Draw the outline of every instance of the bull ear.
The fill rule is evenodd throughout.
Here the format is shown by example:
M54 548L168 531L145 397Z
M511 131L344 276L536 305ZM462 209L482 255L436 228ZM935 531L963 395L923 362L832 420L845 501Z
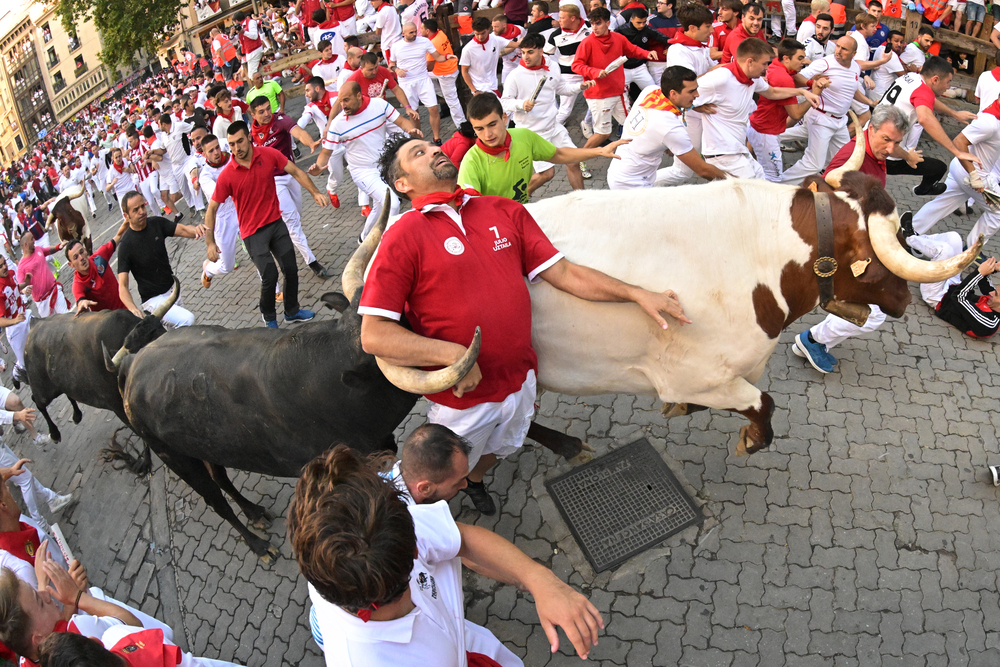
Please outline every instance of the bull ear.
M888 270L877 257L872 254L870 256L864 257L857 257L852 264L852 268L856 264L870 261L861 273L855 277L859 282L867 284L877 283L890 275Z
M326 306L341 313L350 305L350 303L346 296L340 293L334 292L323 293L320 299Z

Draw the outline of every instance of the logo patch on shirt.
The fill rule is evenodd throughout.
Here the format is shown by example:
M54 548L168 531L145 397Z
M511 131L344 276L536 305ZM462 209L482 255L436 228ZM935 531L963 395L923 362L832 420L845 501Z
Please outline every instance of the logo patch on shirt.
M464 244L456 237L450 237L444 241L444 249L449 253L456 256L464 253Z
M431 597L434 599L438 599L438 589L433 576L429 575L425 572L420 572L417 576L417 583L420 590L425 591L430 590Z

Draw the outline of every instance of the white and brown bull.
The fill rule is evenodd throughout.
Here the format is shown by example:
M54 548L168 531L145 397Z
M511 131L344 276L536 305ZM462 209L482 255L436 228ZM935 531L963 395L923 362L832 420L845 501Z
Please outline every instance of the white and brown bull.
M977 254L982 243L947 261L931 262L915 259L902 248L894 202L876 179L856 171L863 158L862 142L849 163L811 187L780 185L758 180L728 180L699 185L622 191L588 190L544 200L526 207L554 244L571 261L603 271L616 278L654 291L675 290L692 325L673 324L664 331L635 304L599 303L578 299L543 282L531 286L533 344L539 359L538 383L546 389L576 396L616 393L659 396L667 418L707 408L737 411L751 421L742 431L736 453L752 453L771 443L773 400L753 385L761 377L781 331L819 305L819 288L814 266L818 256L816 190L830 192L834 256L838 267L832 278L836 300L824 304L832 312L867 316L866 304L876 304L890 316L901 317L911 298L906 282L937 282L960 272ZM399 387L419 391L419 371L404 368L406 378L382 361L383 372Z
M50 213L46 222L46 229L51 228L54 221L60 243L66 243L77 238L83 243L89 255L93 253L92 238L90 230L83 212L79 209L77 200L85 193L82 185L78 191L69 191L50 201Z

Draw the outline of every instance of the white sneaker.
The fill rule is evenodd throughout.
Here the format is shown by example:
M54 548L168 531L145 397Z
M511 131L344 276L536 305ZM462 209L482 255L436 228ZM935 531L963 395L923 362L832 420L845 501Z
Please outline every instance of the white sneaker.
M992 474L993 479L993 483L995 487L1000 487L1000 468L994 465L990 465L989 468Z
M37 446L44 447L48 445L53 444L53 442L49 434L42 433L38 433L35 438L34 442Z
M57 495L57 497L47 503L50 511L53 514L59 511L68 505L73 499L72 494L67 494L63 495Z
M584 120L580 122L582 132L585 138L590 138L594 133L593 124Z

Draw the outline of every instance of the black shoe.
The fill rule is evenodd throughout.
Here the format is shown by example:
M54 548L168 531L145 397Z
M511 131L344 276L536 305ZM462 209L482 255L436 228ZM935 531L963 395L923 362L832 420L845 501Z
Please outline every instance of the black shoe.
M974 211L973 207L971 205L967 204L966 203L965 210L965 214L967 215L971 215Z
M119 199L117 193L113 193L113 198L114 196L115 201L119 201Z
M439 147L443 144L442 143L441 139L437 138L439 139L433 139L433 143L437 146Z
M920 186L916 186L912 189L914 194L920 196L937 196L942 194L946 191L946 186L944 183L938 182L923 190Z
M318 261L314 261L308 265L309 267L318 278L324 279L328 278L328 274L326 269Z
M108 202L108 210L109 212L112 211L113 207L113 204L110 202Z
M175 225L177 223L184 218L184 214L180 212L174 217L174 221Z
M905 211L900 217L900 225L905 239L915 235L914 229L912 225L912 219L913 215L912 211Z
M301 158L301 152L299 148L295 147L293 150L293 154L297 160Z
M477 510L482 514L486 516L493 516L496 512L496 506L485 486L484 482L473 482L467 479L467 486L464 490L469 496Z

